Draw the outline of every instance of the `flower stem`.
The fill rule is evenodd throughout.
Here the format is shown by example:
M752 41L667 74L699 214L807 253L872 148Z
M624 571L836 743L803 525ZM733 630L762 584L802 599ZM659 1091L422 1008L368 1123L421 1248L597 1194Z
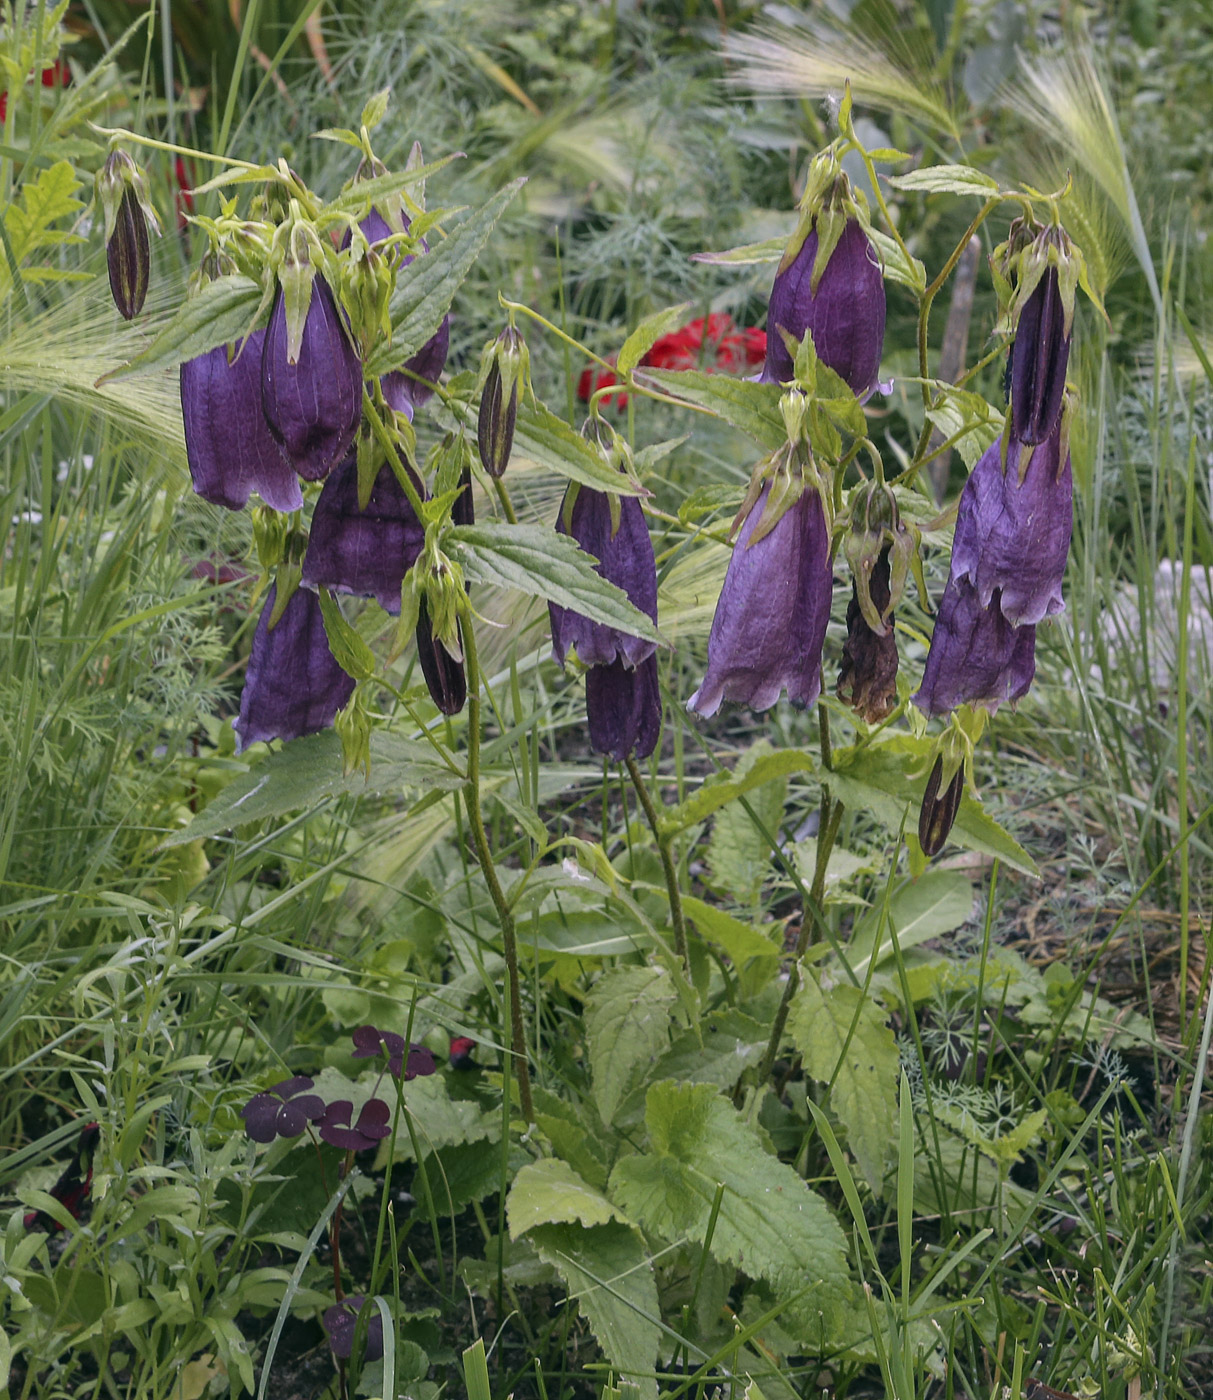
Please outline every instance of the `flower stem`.
M662 834L659 816L634 755L629 752L626 763L631 780L657 843L666 880L676 952L688 977L690 973L686 928L677 873L671 846L673 837Z
M824 931L822 924L822 908L829 861L841 822L844 806L842 802L832 800L828 785L823 782L814 875L808 898L803 905L801 924L794 951L794 958L779 1006L772 1024L771 1033L758 1073L758 1085L766 1083L778 1052L792 999L799 985L799 963L810 945L818 941L816 934ZM829 769L832 757L827 713L823 706L820 712L821 748L824 768Z
M497 874L482 816L480 795L481 679L473 620L469 614L464 620L463 637L468 699L468 752L466 804L473 842L498 919L502 934L504 956L508 972L512 1051L522 1111L528 1125L535 1122L521 1002L516 934L513 915Z

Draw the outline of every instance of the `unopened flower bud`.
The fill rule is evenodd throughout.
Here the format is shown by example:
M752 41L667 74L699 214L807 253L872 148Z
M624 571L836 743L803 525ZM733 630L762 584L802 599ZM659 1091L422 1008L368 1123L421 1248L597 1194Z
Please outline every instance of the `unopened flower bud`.
M959 765L941 794L944 776L944 755L936 756L927 784L920 811L918 831L919 843L925 855L932 858L942 850L958 814L964 789L964 765Z
M478 450L484 468L495 480L504 474L511 454L521 387L526 382L529 371L529 351L520 333L510 325L486 348L485 359L489 364L481 398L478 421Z
M894 630L890 624L878 631L871 627L859 599L858 576L855 577L846 617L848 634L835 693L868 723L879 723L888 717L897 705L896 680L899 659ZM869 605L891 623L889 547L884 547L878 554L874 566L865 581Z
M113 150L97 177L97 196L104 212L108 271L112 295L117 308L125 320L132 320L142 310L148 289L150 270L149 221L159 232L157 218L148 198L144 178L129 155L120 150Z
M444 644L434 638L426 597L421 595L416 627L416 643L419 662L431 697L441 713L450 716L457 714L464 708L467 696L466 677L462 661L453 657Z

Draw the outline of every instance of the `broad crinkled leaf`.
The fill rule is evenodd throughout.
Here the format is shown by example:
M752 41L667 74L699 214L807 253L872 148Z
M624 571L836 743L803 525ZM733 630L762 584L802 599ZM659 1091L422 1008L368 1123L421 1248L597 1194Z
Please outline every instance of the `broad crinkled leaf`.
M625 1214L596 1189L581 1178L569 1164L556 1157L526 1164L518 1173L507 1197L507 1215L510 1237L516 1239L537 1226L556 1223L576 1223L588 1228L614 1221L630 1224Z
M602 974L586 999L585 1027L595 1103L604 1122L609 1124L640 1070L666 1049L669 1036L669 1012L677 993L669 973L659 967L619 967Z
M879 1194L896 1133L897 1091L900 1069L898 1050L884 1011L858 987L845 982L823 991L810 970L804 974L789 1011L788 1034L803 1058L806 1072L819 1083L833 1083L828 1102L845 1129L848 1144L872 1190Z
M885 917L881 919L881 903L877 905L856 921L853 933L845 951L847 961L860 982L866 975L868 963L875 953L878 964L894 952L890 924L896 933L897 945L903 950L956 929L970 918L973 910L973 891L968 877L959 871L930 869L914 881L908 880L891 895Z
M787 774L779 773L751 790L745 805L739 802L724 807L716 816L709 844L709 857L713 888L726 893L738 904L749 905L754 903L770 870L772 858L769 837L778 841L787 791ZM761 740L745 753L735 769L735 778L743 781L762 759L774 756L770 744Z
M998 182L990 176L969 166L955 165L928 166L902 175L887 177L888 183L899 189L933 194L944 193L958 195L978 195L986 199L998 192Z
M585 1229L577 1224L555 1224L536 1227L528 1236L541 1259L555 1268L564 1281L570 1298L575 1298L609 1362L623 1378L633 1380L638 1400L656 1400L657 1386L653 1375L660 1336L657 1320L660 1315L652 1265L639 1234L626 1226L614 1222Z
M629 602L625 593L601 577L594 569L594 560L568 538L545 526L491 523L453 528L443 539L449 554L459 562L469 580L538 596L597 621L652 641L661 640L655 626L648 617Z
M717 774L705 781L698 791L676 806L667 809L662 818L663 831L671 834L700 822L730 802L779 776L813 771L818 763L815 756L807 750L782 749L764 753L747 766L738 765L737 770Z
M597 490L632 496L647 494L640 482L615 469L603 457L583 436L539 402L533 403L525 395L519 403L515 425L513 456L529 460L568 479Z
M103 378L105 383L172 367L202 355L219 346L235 342L252 328L252 321L262 296L261 289L255 281L240 274L230 274L206 283L196 295L187 299L144 351Z
M630 373L640 362L660 337L678 326L684 318L691 303L684 303L655 313L643 319L627 337L617 356L616 367L621 376Z
M211 837L236 826L302 809L314 809L327 799L341 795L395 791L404 788L435 788L450 792L462 786L462 778L434 760L431 747L378 729L371 736L371 778L367 780L360 771L343 777L341 745L336 732L326 731L290 742L229 784L187 827L164 838L163 847L179 846L202 837Z
M641 373L668 393L689 403L708 409L768 449L774 449L786 442L787 431L778 405L783 392L781 385L760 383L696 370L672 371L644 367Z
M647 1229L663 1237L704 1241L718 1186L725 1188L710 1246L713 1255L791 1294L801 1295L796 1311L825 1314L825 1332L829 1336L848 1284L845 1237L825 1202L791 1168L766 1152L756 1130L712 1086L681 1084L666 1080L650 1085L644 1117L650 1140L650 1150L621 1159L612 1173L608 1193Z

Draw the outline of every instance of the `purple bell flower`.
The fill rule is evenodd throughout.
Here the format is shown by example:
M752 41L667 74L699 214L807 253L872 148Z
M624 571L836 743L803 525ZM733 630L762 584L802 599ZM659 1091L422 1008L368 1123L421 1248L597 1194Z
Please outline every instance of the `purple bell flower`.
M342 460L353 443L361 415L362 395L362 366L327 282L321 275L315 276L297 363L288 362L286 307L279 291L267 330L261 366L261 399L264 416L275 439L281 443L298 473L307 480L322 480Z
M1035 625L1028 622L1016 627L1005 618L997 589L985 607L970 580L955 575L948 580L935 624L921 688L913 698L916 705L929 714L946 715L959 705L981 703L994 712L1003 701L1016 701L1028 692L1035 673Z
M236 727L242 750L253 742L294 738L328 728L354 691L355 681L340 666L330 651L317 594L305 588L296 588L273 630L268 627L276 596L276 584L267 597L254 637Z
M437 382L445 366L448 355L450 319L448 314L430 340L406 362L403 370L388 372L381 380L385 400L394 411L406 414L411 421L415 409L432 397L433 391L419 380ZM394 230L376 208L370 212L358 225L369 243L375 243L393 236ZM400 268L408 266L419 254L406 254L400 260ZM402 232L407 232L410 226L409 216L402 214ZM423 253L429 250L423 239L421 247Z
M632 669L619 659L607 665L592 666L586 673L586 707L590 744L596 752L607 754L617 762L624 762L630 753L643 760L654 751L660 733L661 707L656 654L653 653Z
M424 547L424 529L393 471L386 464L380 469L365 510L359 510L357 456L351 452L325 483L314 512L308 546L302 566L303 583L313 587L325 586L332 591L375 597L386 612L400 614L402 581Z
M1032 445L1042 443L1056 432L1060 421L1071 338L1065 331L1065 314L1057 267L1048 267L1022 307L1011 352L1010 381L1012 436L1014 440Z
M785 686L794 705L812 705L821 691L821 653L831 610L833 581L829 531L819 493L810 486L764 537L749 545L771 490L767 481L739 530L709 635L707 675L687 707L705 717L715 714L724 699L761 711L773 706Z
M793 362L779 330L780 326L797 341L810 331L818 358L845 380L857 397L866 398L876 385L884 337L886 314L885 288L878 255L859 221L849 219L814 292L810 283L819 240L816 228L810 231L792 261L777 272L769 299L766 360L760 379L764 382L786 382L793 377Z
M967 580L975 590L980 605L988 608L997 592L1002 616L1011 625L1032 624L1064 610L1062 586L1072 532L1072 475L1069 454L1059 467L1060 435L1058 431L1033 450L1021 484L1018 472L1026 449L1013 439L1010 444L1004 471L998 440L977 462L960 496L951 565L951 578Z
M556 526L558 533L567 533L586 552L598 560L596 571L606 580L624 591L633 605L657 621L657 582L654 552L640 503L635 497L620 497L620 526L612 538L610 502L607 494L587 487L574 487L577 493L567 531L563 507ZM580 661L586 667L606 667L619 660L626 669L633 670L655 652L655 643L602 623L595 622L574 611L549 603L554 660L563 665L568 651L575 647Z
M261 408L261 366L265 331L251 333L238 358L231 363L224 345L180 365L181 403L188 459L194 490L204 499L232 510L241 510L254 490L272 508L286 513L302 508L303 498L294 468L271 433Z

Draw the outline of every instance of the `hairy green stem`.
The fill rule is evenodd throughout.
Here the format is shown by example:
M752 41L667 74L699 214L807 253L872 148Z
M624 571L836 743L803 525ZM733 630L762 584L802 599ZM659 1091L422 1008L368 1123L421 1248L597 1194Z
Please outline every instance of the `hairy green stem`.
M675 949L686 973L690 975L686 928L677 873L672 851L672 837L663 835L659 816L634 755L629 752L626 762L631 780L657 843L667 885L671 919L675 937Z
M522 1111L528 1125L535 1121L520 992L516 932L512 912L497 875L482 815L480 792L481 678L473 623L470 614L463 619L463 637L469 711L466 804L474 846L501 928L504 954L508 975L512 1049Z

